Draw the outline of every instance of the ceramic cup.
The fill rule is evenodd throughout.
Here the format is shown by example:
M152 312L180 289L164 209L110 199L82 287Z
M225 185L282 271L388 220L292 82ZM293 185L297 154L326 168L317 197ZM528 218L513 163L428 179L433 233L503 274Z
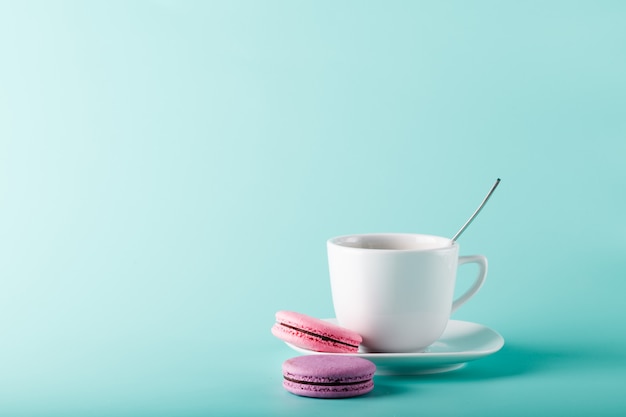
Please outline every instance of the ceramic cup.
M417 352L422 351L437 340L445 330L451 314L474 295L481 287L486 277L487 269L487 260L483 255L459 256L459 245L448 238L421 234L361 234L330 238L327 245L332 297L337 320L340 325L358 332L363 338L362 348L369 352ZM475 262L480 267L472 286L453 301L458 265Z

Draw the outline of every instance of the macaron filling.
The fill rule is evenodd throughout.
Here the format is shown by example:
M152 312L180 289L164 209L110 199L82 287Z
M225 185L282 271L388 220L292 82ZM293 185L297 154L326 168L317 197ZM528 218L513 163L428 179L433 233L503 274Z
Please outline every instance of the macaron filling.
M371 380L371 376L368 378L363 380L340 382L342 381L324 382L317 382L304 380L300 380L290 377L284 376L284 379L290 382L307 385L324 386L346 386L362 384L367 382Z
M342 341L326 336L302 329L294 326L279 322L278 324L293 330L321 339L321 340L348 346L352 348L358 349L358 345L355 345Z

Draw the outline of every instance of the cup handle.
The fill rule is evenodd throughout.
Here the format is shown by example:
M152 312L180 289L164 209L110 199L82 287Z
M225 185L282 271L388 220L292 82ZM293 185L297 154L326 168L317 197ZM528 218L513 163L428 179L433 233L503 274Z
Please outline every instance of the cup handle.
M481 255L473 255L469 256L459 256L458 266L468 263L477 263L480 269L473 285L462 295L455 300L452 304L451 313L455 311L472 297L473 297L483 284L486 278L487 270L487 260L485 256Z

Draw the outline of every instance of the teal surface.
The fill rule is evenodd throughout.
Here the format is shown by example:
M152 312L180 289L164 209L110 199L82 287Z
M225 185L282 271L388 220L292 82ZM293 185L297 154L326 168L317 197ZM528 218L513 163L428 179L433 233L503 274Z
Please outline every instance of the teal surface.
M214 1L0 1L0 415L8 417L63 416L371 416L556 416L622 416L626 414L626 307L626 3L618 1ZM484 210L460 239L461 254L486 254L491 264L485 287L452 318L483 324L501 333L507 342L500 352L447 374L418 377L376 377L376 389L366 397L335 401L295 397L281 388L281 363L296 353L269 334L276 310L290 309L320 317L332 317L325 239L342 234L372 232L417 232L452 236L470 215L498 176L503 181Z

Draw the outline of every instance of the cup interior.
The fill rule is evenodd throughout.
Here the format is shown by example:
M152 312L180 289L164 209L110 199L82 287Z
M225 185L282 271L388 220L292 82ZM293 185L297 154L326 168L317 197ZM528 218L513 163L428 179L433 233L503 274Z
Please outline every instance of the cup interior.
M415 251L439 249L452 247L453 243L451 239L439 236L418 234L395 234L364 234L358 235L342 236L330 239L329 242L339 246L362 249L383 250L400 250Z

